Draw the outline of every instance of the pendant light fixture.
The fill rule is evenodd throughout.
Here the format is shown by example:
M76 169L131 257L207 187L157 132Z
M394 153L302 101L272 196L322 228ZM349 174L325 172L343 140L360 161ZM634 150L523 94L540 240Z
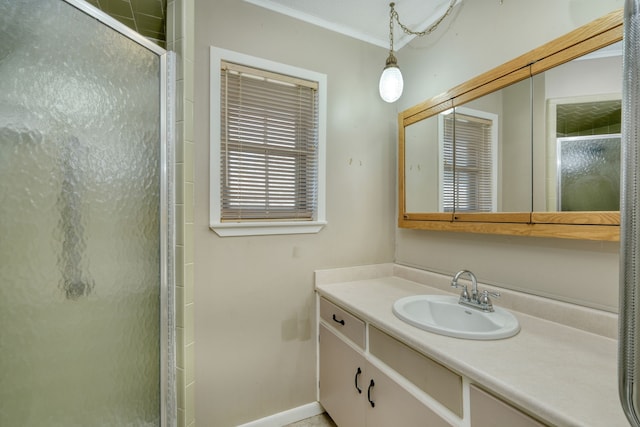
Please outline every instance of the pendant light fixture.
M416 32L411 30L399 21L398 13L395 10L395 3L390 3L390 19L389 23L390 37L390 48L389 55L386 61L379 83L379 92L382 99L387 102L391 103L396 101L402 95L403 87L403 79L394 54L394 38L393 33L394 19L406 34L411 35L415 35L421 37L434 31L438 26L451 11L458 0L451 0L447 11L430 27L426 31Z

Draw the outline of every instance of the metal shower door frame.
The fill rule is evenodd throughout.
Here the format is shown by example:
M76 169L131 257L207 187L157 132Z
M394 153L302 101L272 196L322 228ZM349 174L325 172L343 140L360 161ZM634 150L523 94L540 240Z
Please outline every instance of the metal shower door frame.
M160 64L160 169L160 329L160 422L162 427L174 427L177 422L177 411L175 365L175 318L174 311L175 301L174 292L175 280L174 255L175 231L174 197L175 193L174 169L175 131L174 127L175 119L175 54L164 49L100 10L82 0L62 0L158 56Z

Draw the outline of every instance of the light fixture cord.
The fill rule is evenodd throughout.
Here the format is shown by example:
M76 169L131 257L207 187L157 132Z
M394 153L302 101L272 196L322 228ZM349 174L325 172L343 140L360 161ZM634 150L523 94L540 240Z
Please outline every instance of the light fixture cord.
M395 4L394 2L390 3L390 14L389 27L390 49L390 55L393 55L394 47L393 25L394 16L397 20L398 15L394 8Z
M394 37L393 36L393 23L394 19L406 34L411 35L415 35L421 37L429 34L436 30L440 24L451 12L453 8L457 2L457 0L451 0L448 8L444 14L433 24L430 27L423 31L418 32L410 30L409 28L400 22L398 14L395 9L395 3L390 3L390 52L393 52Z

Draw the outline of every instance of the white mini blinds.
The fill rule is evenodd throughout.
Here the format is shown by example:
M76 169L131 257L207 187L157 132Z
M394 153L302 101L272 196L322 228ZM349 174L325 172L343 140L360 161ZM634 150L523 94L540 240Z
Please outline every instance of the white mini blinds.
M493 119L487 114L472 113L464 114L457 111L447 116L444 121L444 137L443 150L445 163L443 185L444 211L469 212L495 212L496 198L495 132L494 126L497 119Z
M222 60L220 74L220 125L220 184L221 188L220 221L257 221L274 220L315 221L318 198L318 83L229 62Z

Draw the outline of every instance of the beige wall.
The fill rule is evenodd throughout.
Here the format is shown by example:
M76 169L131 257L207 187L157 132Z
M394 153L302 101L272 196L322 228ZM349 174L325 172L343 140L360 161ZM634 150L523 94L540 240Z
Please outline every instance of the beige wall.
M393 261L395 218L395 107L381 101L377 92L377 81L386 57L385 50L265 10L237 0L196 0L195 5L195 281L196 422L200 426L230 426L244 423L316 401L316 355L313 269ZM328 74L327 193L327 225L319 234L221 238L209 229L209 45L232 50Z
M616 312L618 293L618 243L587 242L553 239L508 237L407 230L398 229L396 237L396 262L451 274L463 268L472 269L481 281L596 307ZM623 0L504 0L502 6L498 0L467 0L452 13L452 18L428 39L415 40L398 54L398 61L404 72L406 91L398 106L402 110L440 93L477 75L532 49L598 17L623 6Z

